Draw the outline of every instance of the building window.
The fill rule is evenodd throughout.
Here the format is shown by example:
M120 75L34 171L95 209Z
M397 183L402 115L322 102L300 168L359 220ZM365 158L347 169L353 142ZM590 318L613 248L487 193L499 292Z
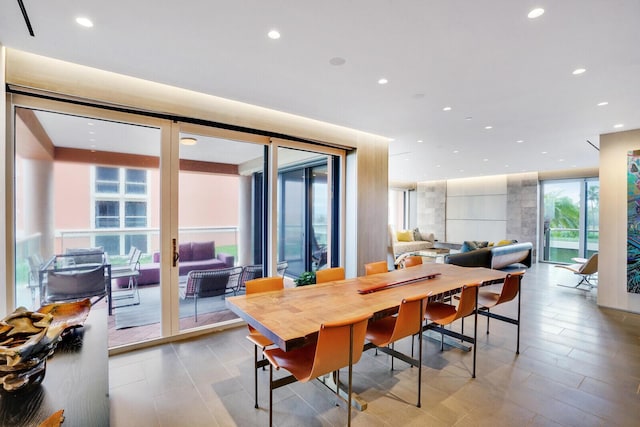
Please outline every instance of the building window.
M147 170L96 166L95 171L94 201L95 199L94 222L96 229L141 229L148 227L148 175ZM107 234L95 234L95 245L104 247L110 254L127 254L131 246L135 246L144 252L147 250L147 243L148 237L146 232L137 231L134 235L124 230L113 231Z

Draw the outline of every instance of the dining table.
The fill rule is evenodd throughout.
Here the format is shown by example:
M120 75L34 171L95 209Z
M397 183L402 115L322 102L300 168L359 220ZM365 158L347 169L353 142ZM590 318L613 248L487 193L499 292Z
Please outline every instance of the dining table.
M282 350L287 351L304 346L314 341L322 324L364 314L371 314L373 320L386 316L397 310L403 298L429 293L431 299L437 299L443 296L457 293L465 284L489 284L503 282L507 272L480 267L462 267L450 264L427 263L413 267L319 284L291 288L275 291L230 297L225 300L228 308L269 339Z

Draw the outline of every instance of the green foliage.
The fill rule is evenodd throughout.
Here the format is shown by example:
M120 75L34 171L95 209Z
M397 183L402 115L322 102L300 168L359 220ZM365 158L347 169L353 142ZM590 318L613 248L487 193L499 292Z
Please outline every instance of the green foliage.
M316 283L316 279L315 272L309 271L305 272L303 272L299 277L294 280L296 286L304 286L314 284Z

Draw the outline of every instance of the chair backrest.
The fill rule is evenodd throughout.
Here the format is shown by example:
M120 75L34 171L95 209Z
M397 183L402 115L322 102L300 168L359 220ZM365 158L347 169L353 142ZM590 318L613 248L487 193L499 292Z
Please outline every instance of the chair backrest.
M588 275L595 274L598 270L598 253L594 253L580 268L577 273L584 275Z
M284 280L281 276L272 277L260 278L255 279L245 282L246 290L246 294L248 295L256 293L265 292L284 289Z
M95 268L84 270L59 271L51 270L47 271L46 301L60 301L80 299L96 296L102 296L106 294L105 266L101 265Z
M250 265L244 266L241 276L239 280L238 290L244 288L247 281L263 277L263 268L261 264L259 265Z
M93 264L104 263L104 249L101 247L95 247L91 248L69 248L65 251L65 255L70 256L74 261L76 265L89 264Z
M288 262L286 261L282 261L277 263L277 275L281 276L279 277L284 277L286 270L288 267Z
M366 264L365 265L365 275L368 275L382 273L387 273L388 271L388 266L386 261L377 261L379 262L374 262Z
M366 314L335 322L327 323L321 325L317 341L313 365L310 373L306 380L309 380L334 371L349 365L349 357L351 353L351 359L353 364L357 363L361 357L364 345L368 320L372 314Z
M201 298L224 295L228 289L232 289L237 285L237 281L242 271L242 267L231 267L227 268L208 270L194 270L188 273L187 284L187 288L185 292L185 297L194 296Z
M334 268L329 268L321 270L316 271L316 283L324 283L333 281L344 280L345 278L345 271L343 267L332 267Z
M477 296L478 290L478 284L471 284L463 286L459 302L454 320L467 316L473 313L476 307Z
M520 282L523 272L516 273L510 274L507 275L503 284L501 292L499 297L495 304L496 305L504 303L513 300L517 296L519 289Z
M422 265L423 264L422 257L420 256L409 256L404 259L403 265L405 269L406 268L418 265Z
M394 330L388 342L393 342L408 336L414 335L420 331L425 314L427 303L427 298L431 295L431 291L427 294L423 294L408 298L403 299L400 306L396 320Z

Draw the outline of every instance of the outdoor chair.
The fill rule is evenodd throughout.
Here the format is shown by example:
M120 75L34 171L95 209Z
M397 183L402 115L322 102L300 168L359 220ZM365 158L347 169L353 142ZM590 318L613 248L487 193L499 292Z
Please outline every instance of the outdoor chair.
M242 272L238 282L238 285L235 291L235 295L245 289L245 285L247 281L263 277L263 268L261 264L257 264L255 265L249 265L242 267Z
M279 348L267 349L263 352L270 364L269 426L272 426L273 410L273 390L297 381L306 382L324 375L336 372L338 388L335 395L339 396L339 370L348 366L348 383L347 400L348 421L346 425L350 426L351 420L352 379L353 365L361 359L368 320L372 314L367 314L334 322L325 323L320 326L316 342L286 352ZM278 369L283 368L289 371L292 375L274 380L273 375L273 368Z
M116 307L122 307L130 305L137 305L140 303L140 299L138 289L138 278L140 274L140 260L142 253L140 250L132 246L129 255L128 264L117 266L111 266L111 279L117 279L124 278L128 279L127 286L123 289L116 289L112 286L111 296L113 301L128 298L134 299L131 304L119 305ZM115 290L120 295L114 296ZM123 295L123 291L127 291L126 294Z
M316 284L323 283L334 281L345 280L345 271L343 267L333 267L328 269L319 270L315 272L316 276Z
M288 267L288 262L286 261L281 261L277 263L277 275L284 278L286 270Z
M35 307L35 292L40 289L40 271L43 265L43 261L42 257L38 254L32 254L27 259L29 266L28 282L27 286L30 291L31 295L32 303Z
M101 264L96 267L85 268L77 267L68 268L57 270L52 269L47 271L47 277L46 282L43 287L44 290L41 299L42 306L47 303L71 301L79 300L87 298L98 297L91 303L94 304L106 295L108 277L105 274L105 265Z
M232 267L227 268L208 270L193 270L188 273L186 285L179 287L179 294L181 299L194 298L194 314L195 320L197 323L198 305L198 299L224 295L231 292L237 287L237 283L242 271L242 267Z
M264 358L259 361L258 358L258 348L264 351L266 347L273 345L273 342L267 338L250 325L247 323L249 334L246 338L254 344L254 384L255 388L254 392L255 400L254 408L258 409L258 385L257 370L262 367L263 369L268 363ZM284 281L282 277L277 277L259 278L247 281L246 284L246 294L249 295L257 293L265 292L284 289Z
M422 327L429 293L408 298L403 299L397 315L384 317L378 320L370 322L367 327L366 338L369 343L365 346L365 350L371 348L390 347L382 350L391 356L391 368L393 371L393 366L394 356L418 368L418 386L417 407L421 407L421 387L422 345ZM418 360L413 359L413 353L411 358L402 353L398 352L394 349L394 343L403 338L415 335L418 334L419 349L418 352Z
M598 253L595 253L583 263L579 263L568 265L556 265L557 268L564 268L581 277L580 281L575 285L570 285L558 284L561 286L585 290L590 290L597 285L591 282L593 275L597 274L598 270ZM582 288L579 286L584 286L587 288Z

